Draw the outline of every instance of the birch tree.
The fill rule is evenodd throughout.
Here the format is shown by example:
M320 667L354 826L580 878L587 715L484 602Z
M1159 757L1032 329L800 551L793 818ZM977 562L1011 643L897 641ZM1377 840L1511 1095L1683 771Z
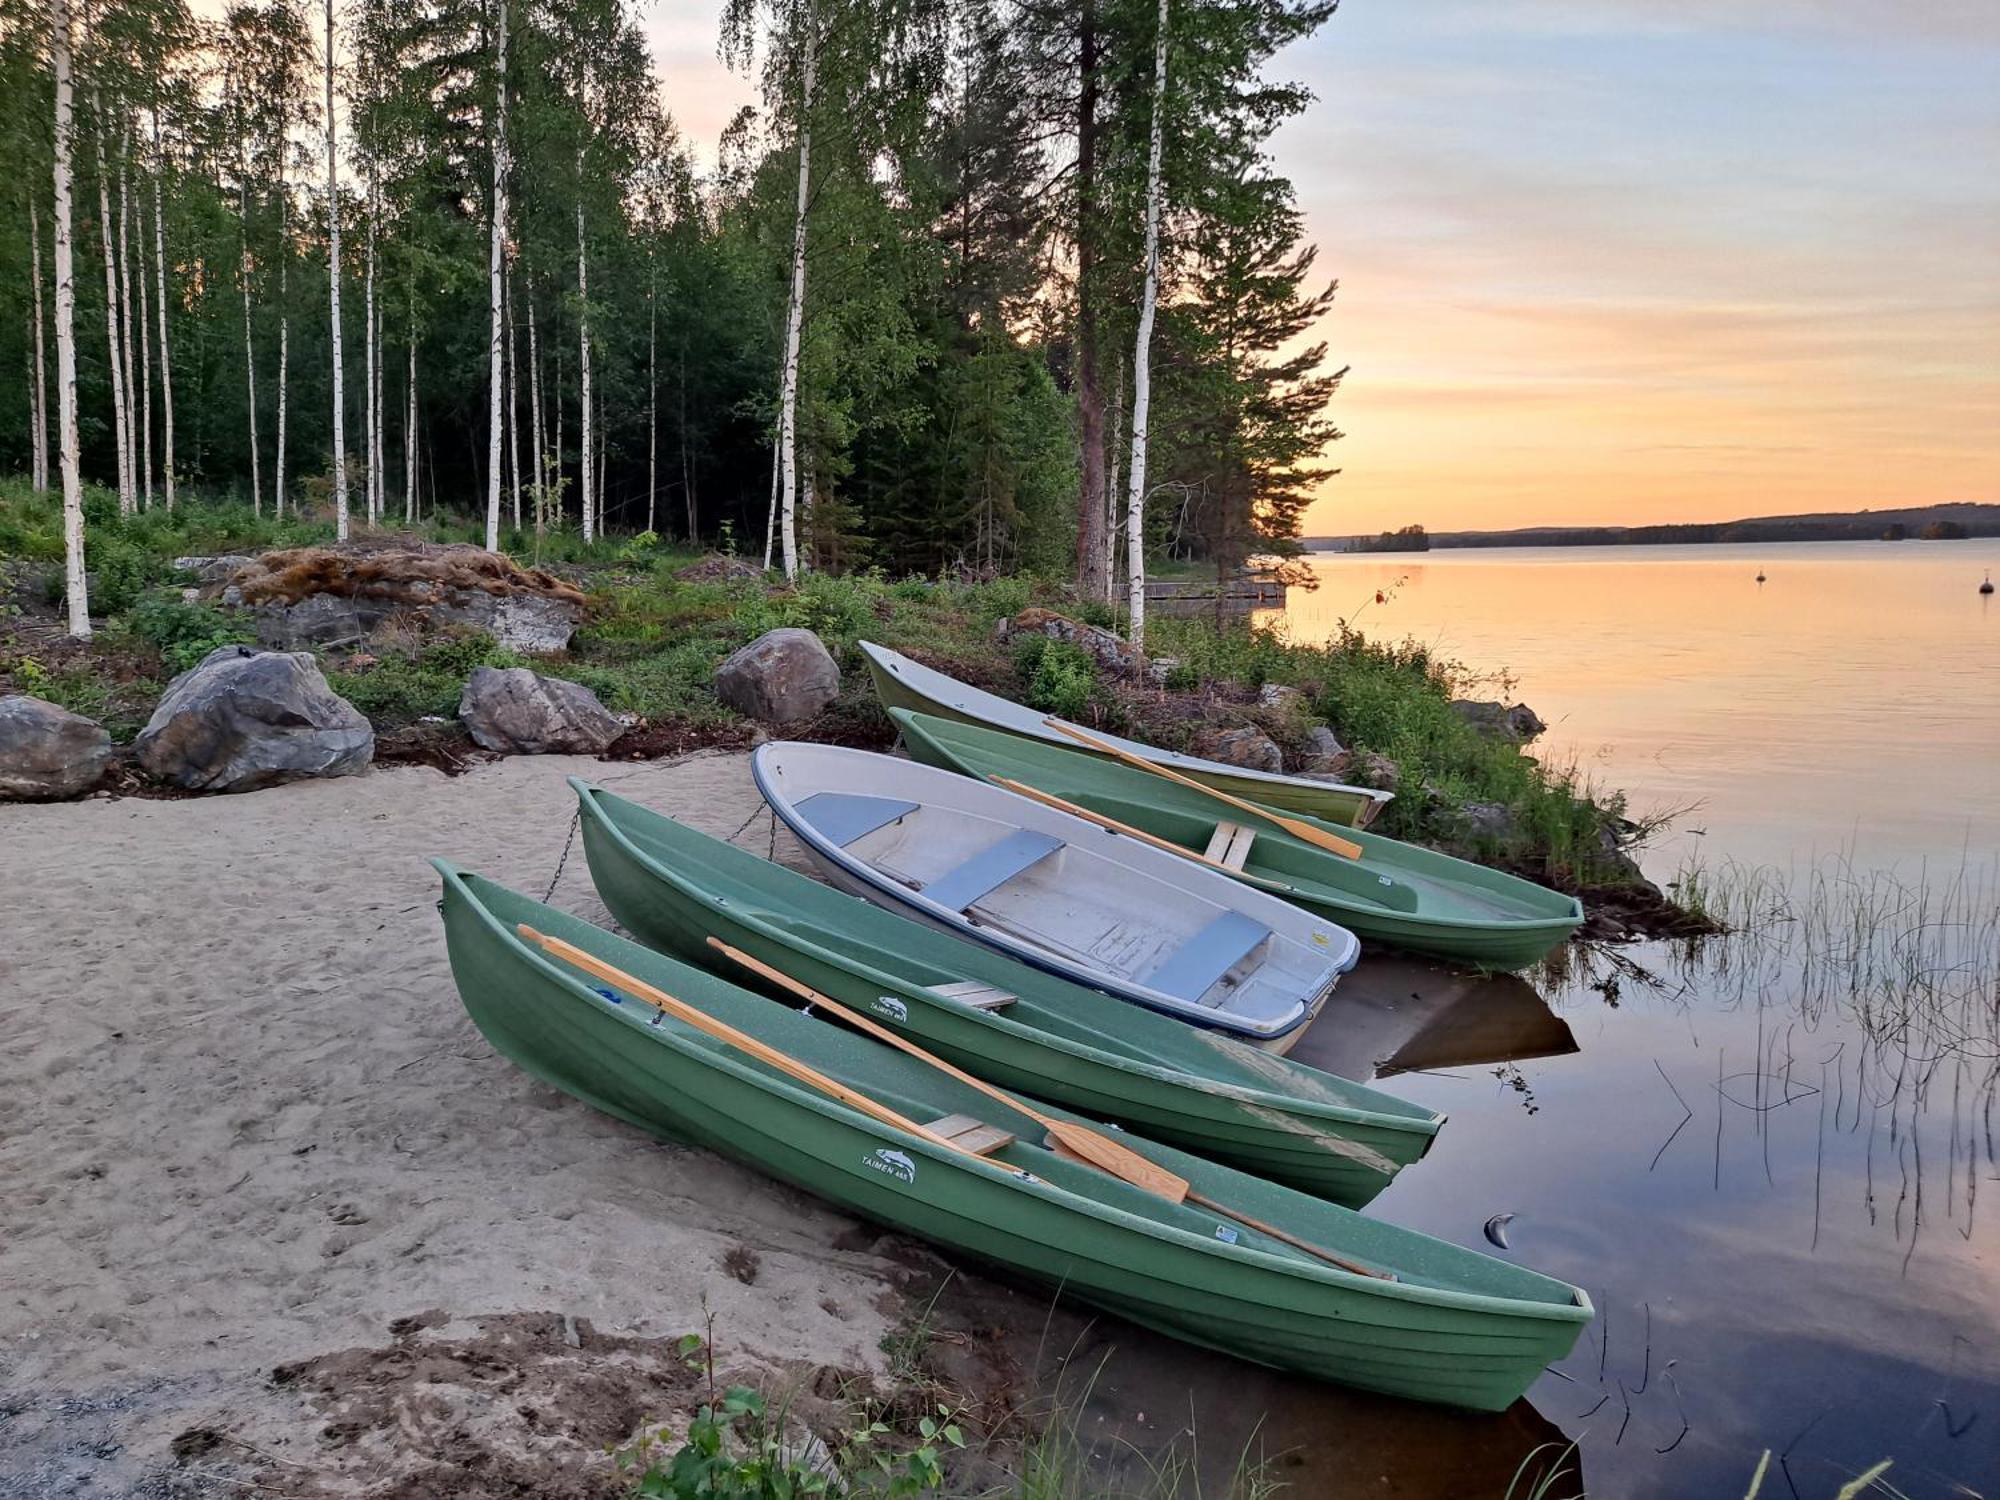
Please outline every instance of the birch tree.
M325 0L325 120L329 265L332 455L334 476L336 539L344 541L349 537L348 494L344 433L344 402L341 309L340 223L336 108L334 79L336 38L334 0Z
M120 349L120 317L114 235L110 209L109 175L104 145L107 117L103 109L101 90L93 90L93 141L96 159L100 238L105 284L105 309L108 375L113 409L118 502L121 516L133 513L136 499L132 479L130 426Z
M48 416L42 273L38 203L31 184L29 195L31 259L33 282L31 356L33 360L31 460L33 489L39 493L49 488Z
M171 514L176 504L175 410L171 377L170 330L163 188L166 164L162 138L158 81L155 80L152 119L154 166L153 184L156 288L159 311L159 359L163 424L162 481L166 508ZM283 418L280 406L280 447L282 455Z
M505 241L507 229L507 176L509 168L507 136L507 66L508 12L506 0L497 0L495 82L489 274L488 481L485 542L488 549L498 551L502 485L502 435ZM582 268L581 223L579 219L579 268ZM518 526L518 488L515 503L515 521Z
M72 235L72 145L73 123L71 24L68 0L50 0L51 48L54 79L54 163L53 168L55 313L60 462L63 502L67 615L70 636L87 639L91 633L88 604L76 383L75 300Z
M1158 295L1160 256L1159 237L1163 141L1166 111L1170 0L1159 0L1147 171L1145 253L1141 306L1133 359L1132 433L1127 501L1127 543L1129 639L1144 649L1146 565L1145 507L1151 386L1151 346Z

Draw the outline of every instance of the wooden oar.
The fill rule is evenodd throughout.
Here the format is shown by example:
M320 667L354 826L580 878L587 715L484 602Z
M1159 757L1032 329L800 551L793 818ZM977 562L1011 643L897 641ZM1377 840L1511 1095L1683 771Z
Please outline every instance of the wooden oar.
M1102 740L1077 727L1059 719L1046 718L1045 725L1087 746L1127 764L1205 794L1252 815L1265 819L1304 841L1351 859L1361 859L1365 852L1361 845L1299 820L1236 797Z
M1041 1125L1049 1134L1051 1148L1175 1203L1190 1201L1352 1273L1395 1281L1394 1275L1353 1262L1221 1204L1193 1190L1189 1182L1096 1130L1042 1113L1019 1098L952 1065L890 1029L827 996L794 977L711 935L708 944L745 968L986 1095Z
M778 1050L730 1026L694 1006L652 986L564 940L545 935L524 923L517 926L518 935L559 959L618 988L810 1086L886 1124L963 1155L978 1156L945 1137Z
M1217 870L1250 884L1282 894L1295 894L1295 888L1283 882L1230 866L1187 847L1018 781L993 775L990 780L995 785L1055 809Z

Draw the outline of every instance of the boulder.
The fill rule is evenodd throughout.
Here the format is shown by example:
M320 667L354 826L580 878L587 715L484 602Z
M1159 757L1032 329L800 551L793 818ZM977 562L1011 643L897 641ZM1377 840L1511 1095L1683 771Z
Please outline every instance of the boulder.
M193 555L177 557L172 562L173 569L177 572L193 575L199 585L210 586L225 584L240 570L252 564L256 559L247 555L226 554L222 555Z
M1321 724L1307 732L1299 769L1301 775L1336 778L1346 773L1352 758L1329 728Z
M573 682L539 675L527 668L479 667L471 675L462 693L458 713L475 742L485 749L505 754L600 753L624 732L624 726L588 688Z
M786 724L813 717L831 704L839 694L840 675L833 657L818 636L806 628L775 628L732 654L718 667L714 679L716 692L725 704L748 716L771 724Z
M1073 644L1091 655L1101 666L1120 672L1136 671L1145 665L1143 653L1112 631L1071 618L1042 607L1030 607L999 623L994 633L1003 644L1025 635L1039 635Z
M1197 738L1195 751L1198 755L1229 765L1267 772L1280 772L1283 768L1283 754L1277 743L1254 725L1228 728L1211 729Z
M1265 683L1259 691L1258 700L1260 705L1265 708L1285 713L1305 710L1306 694L1300 688L1276 683Z
M1179 658L1164 656L1149 658L1147 666L1147 675L1153 686L1165 688L1181 664Z
M219 792L251 790L301 778L352 774L367 768L374 754L374 734L365 716L330 689L311 654L262 651L238 644L217 648L193 668L174 678L132 749L141 767L154 777L188 789Z
M1513 839L1518 832L1518 826L1511 808L1506 803L1487 801L1465 802L1458 810L1465 837L1477 842L1488 843L1504 843Z
M1400 766L1393 758L1376 752L1364 751L1350 756L1348 773L1359 784L1380 790L1395 791L1400 781Z
M532 593L500 594L444 587L417 580L395 599L316 592L296 601L270 598L256 607L255 627L259 644L274 650L349 647L377 638L386 626L397 620L423 627L484 632L503 648L529 654L548 654L566 650L582 618L581 608L563 599Z
M258 643L270 651L295 651L310 647L332 648L359 645L370 631L355 600L331 594L315 594L292 604L273 600L256 607L254 626Z
M526 654L550 654L566 650L582 619L582 608L564 600L537 594L496 595L483 592L448 591L445 597L429 609L431 623L483 631L502 647Z
M75 797L89 790L101 780L113 757L109 733L94 721L37 698L13 695L0 697L0 800L42 800Z
M1506 740L1520 744L1529 743L1546 731L1548 725L1526 704L1506 705L1496 701L1452 700L1451 710L1479 733L1489 738Z

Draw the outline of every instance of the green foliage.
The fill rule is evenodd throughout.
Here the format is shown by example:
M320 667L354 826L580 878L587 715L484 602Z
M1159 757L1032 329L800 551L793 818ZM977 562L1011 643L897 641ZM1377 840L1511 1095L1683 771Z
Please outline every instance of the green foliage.
M380 726L400 725L426 716L455 717L467 677L478 666L512 667L530 664L524 658L501 648L484 634L471 634L432 643L410 653L384 653L374 665L327 672L329 685Z
M188 670L219 646L252 640L255 635L241 616L207 604L186 602L170 594L154 592L138 600L122 623L131 636L158 649L171 673Z
M1024 640L1016 652L1016 668L1028 682L1027 701L1032 706L1047 713L1074 719L1085 717L1097 684L1096 664L1092 657L1074 644L1037 635Z

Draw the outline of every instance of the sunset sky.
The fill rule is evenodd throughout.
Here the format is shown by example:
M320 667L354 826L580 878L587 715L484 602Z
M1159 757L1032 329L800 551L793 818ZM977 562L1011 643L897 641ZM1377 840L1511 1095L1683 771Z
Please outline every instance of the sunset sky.
M1341 297L1322 330L1335 362L1354 366L1334 411L1347 435L1308 531L1339 534L1421 522L1435 529L1566 523L1621 523L2000 497L2000 5L1991 0L1756 0L1482 0L1349 0L1317 37L1279 61L1320 98L1276 143ZM704 153L753 86L715 61L715 7L675 2L646 12L670 107Z

